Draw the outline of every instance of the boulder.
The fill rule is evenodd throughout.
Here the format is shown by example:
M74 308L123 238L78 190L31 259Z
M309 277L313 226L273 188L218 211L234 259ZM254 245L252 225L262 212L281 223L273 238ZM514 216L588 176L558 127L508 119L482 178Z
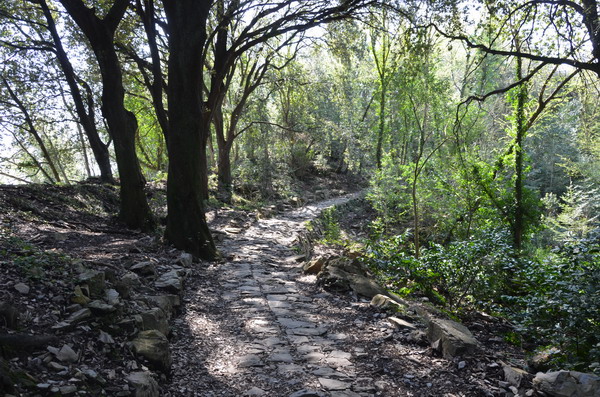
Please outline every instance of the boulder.
M163 372L168 374L170 371L172 363L172 359L167 338L164 334L157 330L148 330L140 332L136 338L132 342L133 349L136 354L145 358L152 367Z
M352 290L359 295L371 298L378 294L386 295L387 291L370 277L368 270L357 260L352 260L348 258L338 258L330 260L326 263L322 271L319 273L317 283L327 290L343 292Z
M166 290L175 293L180 293L183 287L183 278L178 270L172 270L163 274L156 280L155 285L158 288Z
M133 396L136 397L156 397L160 396L158 383L156 381L149 372L141 371L139 372L134 372L128 375L126 379L130 386L134 389Z
M511 385L518 388L521 384L523 379L530 376L528 372L522 369L509 366L510 365L504 365L503 368L505 380L507 382Z
M100 315L105 315L116 311L116 307L112 305L106 303L100 300L97 300L90 302L87 307L90 309L93 314Z
M78 278L78 284L87 286L89 290L90 296L95 297L101 297L105 288L105 273L101 271L88 270L80 274Z
M87 286L82 287L82 286L77 285L74 289L73 296L72 294L71 300L74 304L85 305L89 303L91 299L90 300L89 294L90 296L89 290Z
M468 329L463 325L451 320L439 319L429 319L428 326L427 337L433 347L441 351L445 358L450 358L461 355L473 353L476 349L478 344L476 340Z
M181 304L181 300L178 295L170 294L165 295L151 296L147 296L145 299L147 304L151 307L157 307L163 310L168 318L172 316L175 307L179 307Z
M554 397L600 397L600 377L595 375L573 371L566 371L558 371L543 373L539 372L533 380L533 384L535 388Z
M167 335L169 334L170 330L166 315L164 311L160 308L156 307L144 312L134 316L138 328L143 331L148 330L159 330L162 334Z
M389 297L383 294L378 294L372 297L370 304L371 306L378 309L384 309L389 310L395 312L403 312L407 310L408 305L401 303L396 300Z
M388 318L388 321L394 326L399 329L415 330L416 329L415 325L404 320L403 320L393 316Z
M140 262L131 266L129 270L134 272L143 276L152 276L156 274L156 267L153 261L145 261L144 262Z
M318 257L304 264L303 269L304 272L308 274L318 274L322 270L326 260L324 257Z
M129 271L122 275L120 279L116 282L115 289L123 298L127 299L130 295L132 289L137 286L142 285L139 276L135 273Z

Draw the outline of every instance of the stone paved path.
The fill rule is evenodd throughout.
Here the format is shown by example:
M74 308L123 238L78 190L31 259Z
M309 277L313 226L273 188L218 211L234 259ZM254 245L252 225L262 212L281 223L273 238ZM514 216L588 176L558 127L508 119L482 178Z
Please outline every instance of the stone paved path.
M319 290L315 285L315 277L300 273L301 265L293 260L292 246L305 221L313 218L324 208L347 201L350 196L307 207L272 219L257 221L244 229L235 230L219 246L227 261L195 270L186 288L185 311L176 321L171 342L174 361L172 379L166 386L165 396L262 396L291 397L421 396L434 395L463 396L480 394L438 394L427 390L437 381L450 385L454 379L447 369L454 364L427 356L427 347L394 345L393 337L398 334L383 315L369 311L367 302L352 302ZM448 374L446 379L436 379L439 374Z
M206 396L228 395L271 396L358 396L351 389L356 373L352 360L354 352L344 348L343 343L348 335L334 332L336 319L323 320L320 314L325 294L307 296L297 284L315 281L300 274L300 266L293 258L292 246L305 221L313 219L325 208L345 202L354 196L347 196L303 208L279 217L260 221L225 242L222 252L229 260L218 269L219 290L214 289L215 299L224 310L219 314L232 317L220 325L211 324L219 329L212 329L211 335L196 335L200 338L206 337L227 340L220 353L214 351L215 357L204 357L200 359L214 368L202 368L201 373L212 370L214 379L194 390L185 386L178 389L180 394ZM203 303L194 304L194 296L188 299L192 307L184 317L192 332L195 324L208 322L204 312L193 310ZM198 363L177 361L177 357L190 360L190 356L177 354L177 350L187 348L177 342L189 342L187 337L174 342L175 372L188 369ZM210 324L203 324L196 328L198 332L209 331Z

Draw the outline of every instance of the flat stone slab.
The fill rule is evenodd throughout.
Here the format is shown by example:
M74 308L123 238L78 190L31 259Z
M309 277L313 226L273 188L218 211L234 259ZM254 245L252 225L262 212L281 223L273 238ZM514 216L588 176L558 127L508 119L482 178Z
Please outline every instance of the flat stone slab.
M349 377L345 374L334 369L330 367L321 367L313 371L313 375L320 377L333 378L344 379Z
M248 354L239 358L238 365L238 367L242 368L255 367L261 367L265 365L258 355L252 354Z
M287 332L293 334L293 335L306 336L319 336L323 335L327 332L327 328L322 327L319 327L315 328L296 328L288 330Z
M317 352L312 352L303 356L303 360L308 362L311 363L316 363L321 361L325 359L325 355L323 353Z
M328 378L318 378L318 380L322 387L327 390L331 391L340 390L344 390L349 389L351 385L350 383L337 380Z
M284 317L280 317L279 316L278 321L283 327L291 329L302 328L306 328L315 327L316 329L316 324L304 321L296 320L295 320L291 318Z
M268 361L273 362L293 363L293 358L290 353L273 353L270 357L269 355Z

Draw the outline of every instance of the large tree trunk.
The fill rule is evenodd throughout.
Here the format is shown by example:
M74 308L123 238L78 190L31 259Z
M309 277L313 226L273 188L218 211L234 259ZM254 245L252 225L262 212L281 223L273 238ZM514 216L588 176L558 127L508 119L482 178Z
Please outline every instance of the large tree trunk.
M145 182L137 156L135 145L135 137L138 125L134 114L126 110L124 103L124 91L121 71L116 53L111 42L110 47L95 50L96 56L98 60L103 79L102 102L102 112L107 121L113 140L120 180L120 193L121 205L119 217L129 228L138 228L144 230L151 230L154 226L154 221L144 191Z
M60 0L65 8L87 37L97 60L102 77L102 112L108 124L109 133L113 139L120 179L120 218L128 227L149 230L154 227L154 221L144 192L145 180L142 174L135 148L135 136L137 132L137 121L133 113L126 110L124 102L124 91L121 67L113 43L116 30L129 4L129 0L115 0L104 20L96 17L94 9L87 8L81 0Z
M168 213L165 237L178 248L205 259L213 259L217 254L214 243L206 222L204 211L204 200L207 194L207 166L206 149L210 125L204 112L202 96L202 53L206 39L206 24L211 2L196 0L165 0L164 5L170 30L169 43L169 83L167 93L168 98L169 126L168 148L170 157L167 187L167 197Z

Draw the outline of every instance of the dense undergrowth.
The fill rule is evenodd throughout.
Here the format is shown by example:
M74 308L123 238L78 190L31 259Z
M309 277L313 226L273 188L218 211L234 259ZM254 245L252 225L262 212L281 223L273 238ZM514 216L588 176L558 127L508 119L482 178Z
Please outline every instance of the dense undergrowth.
M365 261L389 289L403 296L426 297L433 303L458 316L477 310L505 318L513 325L514 331L505 335L506 340L524 347L533 355L537 352L545 352L546 361L542 364L547 368L565 368L600 373L600 266L600 228L594 227L595 218L590 217L585 232L581 232L582 219L576 219L575 202L569 206L563 203L562 211L552 214L548 213L531 236L527 248L517 252L513 249L510 231L505 226L474 228L469 238L455 239L449 242L429 240L421 249L419 257L415 256L412 232L409 223L404 223L403 233L392 233L403 229L400 223L386 232L381 231L381 212L376 211L370 222L370 233L363 241ZM345 232L344 220L348 209L332 209L325 212L313 227L320 227L321 243L340 246L357 245ZM353 212L362 210L354 207Z

